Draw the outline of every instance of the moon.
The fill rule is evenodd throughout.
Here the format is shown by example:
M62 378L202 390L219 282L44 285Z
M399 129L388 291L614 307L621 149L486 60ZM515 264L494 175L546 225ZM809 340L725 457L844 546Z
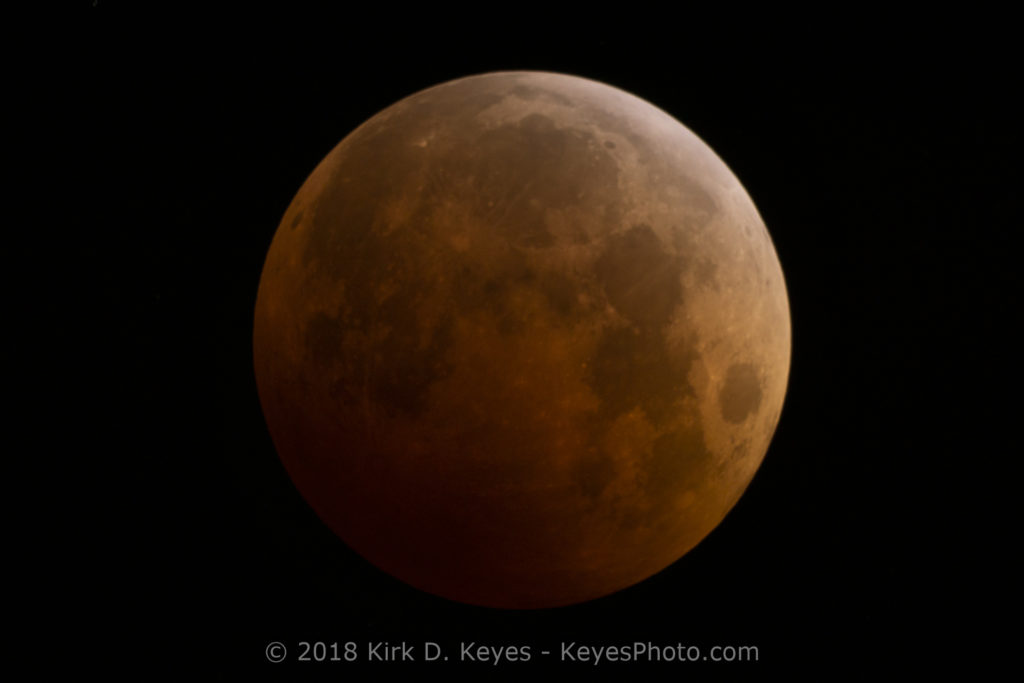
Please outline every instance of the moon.
M273 443L296 488L328 527L368 561L411 586L455 601L499 608L545 608L587 601L632 586L672 564L709 534L739 499L762 462L780 417L789 371L791 335L787 292L775 248L756 207L736 177L703 141L664 111L617 88L580 77L545 72L500 72L458 79L411 95L374 116L342 140L311 173L285 212L266 257L255 305L253 348L257 389Z

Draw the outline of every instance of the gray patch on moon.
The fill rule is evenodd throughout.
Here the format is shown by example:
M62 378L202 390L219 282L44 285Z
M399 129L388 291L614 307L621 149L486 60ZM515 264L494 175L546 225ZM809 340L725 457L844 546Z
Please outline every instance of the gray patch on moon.
M645 224L638 224L623 233L611 236L604 251L595 264L594 270L610 302L617 311L636 325L646 330L655 330L666 326L682 298L682 288L680 280L681 262L666 251L651 227Z
M619 528L630 529L661 522L681 493L700 490L706 483L707 476L716 462L714 456L707 447L701 425L697 423L662 434L656 438L647 456L645 475L642 480L643 495L633 498L628 497L618 500L613 507L613 515ZM590 455L577 469L577 483L581 494L594 504L604 504L602 497L619 475L610 456L592 451Z
M415 242L398 248L388 240L371 232L364 235L360 248L339 249L336 253L337 262L344 264L344 296L335 316L322 312L312 316L303 331L303 342L312 368L327 377L335 377L330 390L336 396L361 396L388 414L417 415L424 409L429 385L451 374L452 368L446 358L453 336L453 319L451 313L433 324L431 329L424 329L419 314L422 304L437 293L423 287L422 274L417 266ZM382 295L379 285L390 282L390 290ZM359 359L360 367L352 366L352 359Z
M538 287L545 297L551 309L562 318L569 320L573 320L577 318L581 308L579 297L580 287L566 276L556 271L552 271L544 274L541 278Z
M360 249L379 221L379 209L390 202L400 200L409 180L419 167L409 161L404 149L405 143L399 136L378 135L369 140L359 137L347 144L344 150L335 149L335 154L340 153L340 158L325 188L316 200L306 244L302 254L303 264L309 266L321 262L330 263L332 267L324 270L326 274L349 272L348 265L354 259L361 259ZM402 163L386 164L387 158L402 159Z
M692 344L682 352L675 354L669 352L664 334L654 331L642 331L622 326L610 328L600 337L591 365L591 372L588 383L601 402L600 412L605 419L611 419L639 405L656 426L672 416L675 402L694 393L687 379L690 366L696 355Z
M699 422L689 427L681 427L657 438L653 445L647 488L651 493L651 499L655 501L667 501L672 499L674 495L684 491L697 489L704 484L707 472L715 459L706 445L702 428Z
M762 398L762 391L756 368L751 363L732 364L727 371L725 382L719 396L719 401L722 417L728 422L735 424L742 423L759 408Z
M577 485L584 496L590 499L596 499L600 497L608 485L614 480L616 473L612 459L605 454L599 454L598 446L592 446L585 458L580 459L575 472Z
M345 325L339 319L320 313L311 319L305 330L305 343L310 360L328 376L337 377L330 382L330 394L351 406L361 401L368 401L385 415L418 416L425 408L430 386L450 374L453 369L445 356L452 343L453 324L450 318L439 324L425 348L417 346L415 315L404 320L410 325L371 343L369 335ZM359 366L355 366L350 359L359 359ZM393 321L403 320L404 316L398 315Z
M592 121L598 129L610 135L622 138L632 145L637 154L639 165L644 166L651 162L653 157L652 148L646 137L637 133L628 117L612 113L598 107L589 106L583 108L583 114Z
M451 274L453 285L451 294L459 312L470 317L477 312L486 311L498 318L507 314L511 302L507 294L513 286L520 285L530 286L536 281L536 274L529 266L525 257L517 251L509 251L501 261L489 264L486 270L472 261L464 261L458 269Z

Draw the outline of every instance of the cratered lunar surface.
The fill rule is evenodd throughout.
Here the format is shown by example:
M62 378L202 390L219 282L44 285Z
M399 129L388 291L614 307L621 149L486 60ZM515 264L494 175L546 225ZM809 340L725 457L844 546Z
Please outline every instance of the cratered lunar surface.
M461 602L508 608L538 608L581 602L625 588L658 572L690 550L717 525L745 490L766 452L782 410L790 359L790 319L784 279L770 236L743 186L708 146L667 113L621 90L587 79L550 73L502 72L460 79L419 92L382 111L350 134L317 166L288 207L267 255L255 309L254 358L259 394L274 445L299 491L334 533L376 566L415 587Z

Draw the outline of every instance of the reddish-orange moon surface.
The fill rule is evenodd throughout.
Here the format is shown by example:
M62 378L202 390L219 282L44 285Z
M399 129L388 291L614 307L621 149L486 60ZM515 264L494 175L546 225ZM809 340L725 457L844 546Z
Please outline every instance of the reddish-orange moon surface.
M633 585L675 562L715 528L745 490L767 451L782 409L790 362L790 317L783 275L770 236L744 187L708 146L669 114L619 89L586 79L553 73L505 72L458 79L415 94L378 113L342 140L312 172L286 211L266 258L255 309L254 358L259 394L273 443L299 491L330 529L371 563L417 588L458 601L505 608L539 608L583 602Z

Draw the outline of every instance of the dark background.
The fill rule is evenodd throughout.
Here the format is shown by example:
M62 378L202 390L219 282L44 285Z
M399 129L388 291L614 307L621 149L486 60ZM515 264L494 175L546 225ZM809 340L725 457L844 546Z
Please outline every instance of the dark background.
M552 667L537 654L570 639L585 644L757 645L758 664L662 664L644 673L676 678L701 672L740 678L767 670L910 670L985 659L974 640L998 594L996 564L982 531L1007 512L995 486L1012 454L999 435L1012 414L1010 335L1000 330L1018 315L1012 247L1020 222L1015 66L996 22L909 23L884 30L871 21L840 36L832 23L779 33L755 22L741 35L717 22L655 37L609 21L585 30L572 21L540 31L527 20L430 17L333 18L266 13L259 33L234 21L163 9L143 14L100 1L68 23L53 84L63 97L75 183L69 199L76 217L60 240L76 265L68 328L79 334L86 373L71 392L84 418L76 436L104 456L72 466L100 479L84 510L93 533L78 537L89 579L74 588L85 633L125 646L91 661L149 673L181 668L201 677L344 677L353 667L342 664L266 664L266 643L310 641L392 641L534 646L529 664L459 666L457 674L522 678ZM376 570L334 537L302 500L277 459L262 417L251 366L252 315L263 260L284 209L314 166L355 126L403 96L452 78L506 68L573 73L618 86L666 110L705 140L741 179L769 227L786 277L793 321L792 369L785 408L771 448L746 494L718 528L684 559L637 586L585 605L519 613L465 606L421 593ZM635 664L560 667L568 675L633 676ZM375 676L423 674L411 665L376 665Z

